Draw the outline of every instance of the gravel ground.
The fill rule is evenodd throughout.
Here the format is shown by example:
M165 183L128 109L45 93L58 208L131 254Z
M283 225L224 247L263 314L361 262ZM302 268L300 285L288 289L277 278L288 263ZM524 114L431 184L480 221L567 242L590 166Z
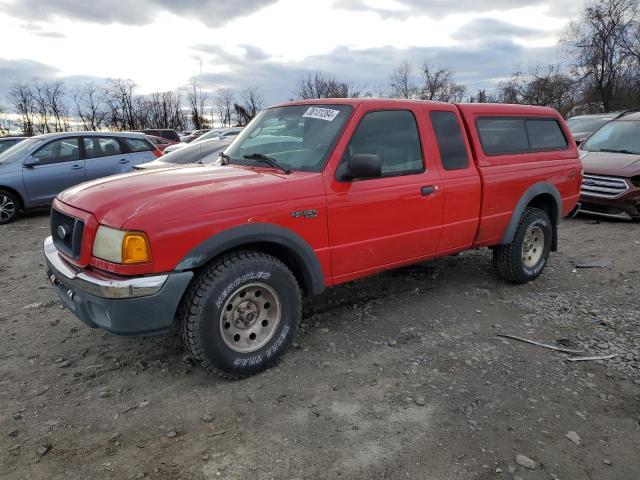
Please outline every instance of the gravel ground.
M522 287L505 284L492 272L490 251L478 250L387 273L332 289L305 304L303 324L293 349L275 369L243 381L229 382L214 378L193 365L174 335L137 339L120 338L87 328L60 306L45 277L41 248L48 226L47 212L28 215L0 230L5 252L0 269L0 479L156 478L161 479L339 479L636 479L640 477L640 230L637 224L579 218L562 223L560 247L540 279ZM500 337L497 333L510 334L594 355L618 354L609 360L567 362L571 355Z

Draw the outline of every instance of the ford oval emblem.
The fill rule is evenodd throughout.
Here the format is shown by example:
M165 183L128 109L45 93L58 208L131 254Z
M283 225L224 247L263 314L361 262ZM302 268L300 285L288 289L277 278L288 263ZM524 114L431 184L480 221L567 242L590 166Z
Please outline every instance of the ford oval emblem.
M67 237L68 233L64 227L64 226L61 225L57 227L56 232L58 237L62 240L63 240Z

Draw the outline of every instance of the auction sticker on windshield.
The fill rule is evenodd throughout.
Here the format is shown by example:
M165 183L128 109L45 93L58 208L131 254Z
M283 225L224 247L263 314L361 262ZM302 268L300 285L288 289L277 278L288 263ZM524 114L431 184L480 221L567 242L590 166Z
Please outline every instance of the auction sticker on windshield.
M339 110L330 109L326 108L314 107L310 107L302 116L302 117L319 119L329 121L333 121L340 112Z

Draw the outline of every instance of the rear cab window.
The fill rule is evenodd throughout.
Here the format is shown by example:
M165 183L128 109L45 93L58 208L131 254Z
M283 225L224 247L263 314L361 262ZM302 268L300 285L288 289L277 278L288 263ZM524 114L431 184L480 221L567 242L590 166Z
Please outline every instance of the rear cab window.
M542 152L552 150L564 150L568 148L568 142L556 118L546 117L533 118L512 116L514 117L480 117L475 121L482 148L486 155L501 155Z
M434 129L443 168L446 170L457 170L466 169L469 165L469 160L464 138L457 116L453 112L447 111L431 111L430 116L431 122Z

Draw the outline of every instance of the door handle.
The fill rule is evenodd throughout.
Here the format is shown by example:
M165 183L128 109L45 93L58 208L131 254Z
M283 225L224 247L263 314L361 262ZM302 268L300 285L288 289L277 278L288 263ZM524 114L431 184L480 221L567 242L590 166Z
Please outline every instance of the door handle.
M129 160L124 158L122 160L121 158L119 162L122 164L130 163L129 162Z
M425 186L421 187L421 195L423 196L427 196L431 195L437 190L437 186Z
M83 168L83 166L79 164L73 164L71 168L75 170L78 170Z

